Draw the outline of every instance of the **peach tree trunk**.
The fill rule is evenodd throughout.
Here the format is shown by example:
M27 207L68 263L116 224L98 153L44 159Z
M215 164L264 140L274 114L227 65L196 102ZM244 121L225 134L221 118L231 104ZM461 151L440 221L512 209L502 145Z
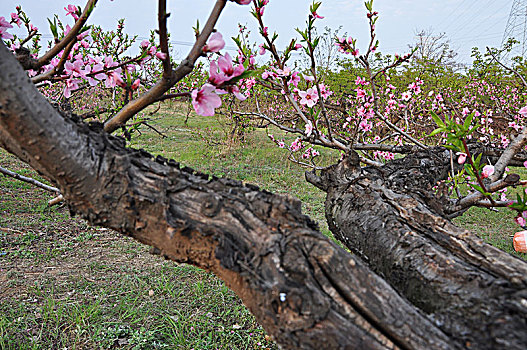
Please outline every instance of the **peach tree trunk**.
M358 158L352 154L338 164L324 170L320 177L307 172L307 180L327 192L326 207L326 216L329 226L335 237L356 254L414 305L455 342L474 349L523 349L527 343L527 263L522 260L485 243L472 233L455 226L442 215L443 202L429 195L437 181L445 178L450 168L450 156L447 150L440 148L430 148L391 162L379 169L359 167Z

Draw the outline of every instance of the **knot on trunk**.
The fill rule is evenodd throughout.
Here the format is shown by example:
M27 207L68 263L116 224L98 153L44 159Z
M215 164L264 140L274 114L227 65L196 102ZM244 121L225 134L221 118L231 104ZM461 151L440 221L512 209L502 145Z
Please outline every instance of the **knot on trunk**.
M21 47L15 50L15 56L16 58L24 69L25 70L34 69L36 66L37 60L32 57L31 56L31 51L25 47Z
M347 185L361 174L360 159L358 155L354 150L350 150L338 163L321 170L320 177L316 175L315 171L306 172L305 175L306 180L320 189L327 192L328 189L332 187L337 187L343 185L347 186Z

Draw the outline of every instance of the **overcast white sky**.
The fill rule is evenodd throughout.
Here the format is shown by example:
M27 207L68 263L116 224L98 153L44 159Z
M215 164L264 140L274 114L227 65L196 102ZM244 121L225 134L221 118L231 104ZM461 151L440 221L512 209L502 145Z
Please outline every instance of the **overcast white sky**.
M435 33L445 32L450 39L452 46L459 54L459 60L469 64L471 47L477 46L483 49L487 46L500 47L513 0L374 0L374 7L381 14L377 26L378 37L381 43L380 50L384 53L403 53L413 41L417 30L430 29ZM106 29L115 28L117 19L126 18L127 32L144 37L148 36L149 30L156 28L156 16L157 0L100 0L91 18L91 23L102 25ZM318 12L326 18L317 22L320 28L327 26L334 28L342 26L344 31L358 39L358 44L362 51L367 47L368 31L363 0L325 0ZM198 18L203 24L214 3L214 0L168 0L170 12L169 25L171 40L177 42L175 46L180 58L184 56L193 37L192 27ZM265 13L264 18L271 31L276 30L280 36L279 44L284 45L293 37L297 37L294 27L303 28L311 0L270 0ZM0 0L0 16L8 17L17 5L21 4L37 27L43 30L43 34L49 34L46 18L58 12L64 19L65 12L63 8L70 3L84 7L84 1L74 0ZM250 6L241 6L230 2L221 17L218 28L227 38L237 34L237 23L247 24L253 33L257 32L254 18L249 15ZM229 41L228 46L233 47L233 43Z

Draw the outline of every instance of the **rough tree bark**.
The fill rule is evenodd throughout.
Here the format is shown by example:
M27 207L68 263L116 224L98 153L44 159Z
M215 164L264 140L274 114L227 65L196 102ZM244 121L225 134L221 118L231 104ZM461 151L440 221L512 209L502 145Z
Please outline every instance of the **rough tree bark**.
M436 214L425 201L403 192L394 191L388 176L367 170L361 172L350 159L327 170L320 178L312 176L310 180L328 191L328 217L336 236L366 258L369 264L395 286L396 290L375 273L356 255L351 255L326 239L311 220L302 214L299 201L269 193L233 180L210 177L159 157L154 160L145 152L125 148L121 140L103 133L99 124L89 126L62 116L39 94L8 50L0 42L0 145L28 162L36 169L55 181L72 209L94 224L115 229L153 247L154 252L176 261L191 263L213 272L238 294L264 327L283 347L293 349L455 349L469 347L489 348L489 340L501 347L508 340L511 348L517 348L525 338L525 285L525 265L473 239ZM479 321L479 327L494 332L491 336L483 334L484 342L477 339L482 333L469 323ZM425 288L428 283L438 290L439 299ZM489 302L491 315L485 313L484 297ZM383 249L375 255L368 243ZM453 271L458 265L464 268L461 272Z
M455 226L441 215L442 203L428 195L438 180L445 178L450 166L449 151L433 148L426 151L421 151L391 162L380 169L370 168L360 168L357 157L352 154L340 163L327 169L319 176L309 173L307 177L309 181L327 192L326 215L330 228L334 235L352 251L363 258L371 267L425 314L454 341L474 349L524 349L527 343L527 263L487 244L473 234Z

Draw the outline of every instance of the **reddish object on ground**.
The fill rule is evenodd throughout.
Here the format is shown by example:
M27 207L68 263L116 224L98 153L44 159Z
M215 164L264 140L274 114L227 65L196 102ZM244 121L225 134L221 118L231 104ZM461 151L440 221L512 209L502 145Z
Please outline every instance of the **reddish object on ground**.
M514 249L518 252L525 253L527 253L527 231L523 231L515 233L513 240Z

